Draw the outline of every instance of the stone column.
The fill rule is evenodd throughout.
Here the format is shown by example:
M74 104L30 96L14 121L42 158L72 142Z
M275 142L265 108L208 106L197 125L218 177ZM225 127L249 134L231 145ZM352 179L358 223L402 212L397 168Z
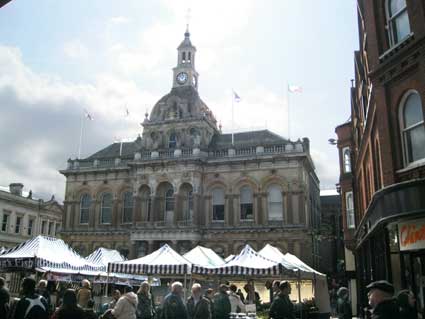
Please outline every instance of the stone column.
M292 194L293 193L289 192L285 194L286 200L286 219L285 217L286 224L293 224L293 219L292 202Z
M155 219L155 215L156 213L155 211L157 206L156 203L156 197L153 193L151 196L150 194L150 219L149 221L151 224L154 223Z
M231 225L234 226L240 225L240 195L238 194L231 194L230 197L232 205L231 206L232 208Z
M94 229L99 228L100 220L100 201L96 200L94 203Z
M112 208L112 216L111 221L112 226L116 227L121 224L122 219L121 212L122 201L117 198L115 198L113 199Z
M259 202L259 214L261 217L261 219L260 224L265 225L269 224L268 223L268 214L267 209L268 211L267 200L267 193L260 193Z
M305 194L304 192L300 192L298 198L298 207L299 219L299 223L305 225L306 223L306 215L304 201L305 203Z
M203 225L208 226L210 225L212 218L212 197L209 195L208 195L204 197L204 205L205 213L203 219Z
M259 209L259 205L261 201L261 198L259 193L253 193L253 206L254 224L256 225L260 225L262 220L260 214Z
M192 208L193 212L193 216L192 221L191 221L193 225L202 225L203 223L203 219L201 215L201 197L199 193L192 193L193 206Z
M131 241L129 255L129 259L133 259L137 258L137 242L135 241Z
M154 250L154 242L153 240L149 240L148 242L147 253L148 254L152 253Z

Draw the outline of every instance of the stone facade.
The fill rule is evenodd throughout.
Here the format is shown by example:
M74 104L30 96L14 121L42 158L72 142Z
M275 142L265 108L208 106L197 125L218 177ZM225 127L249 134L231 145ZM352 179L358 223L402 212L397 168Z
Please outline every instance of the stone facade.
M255 249L260 249L268 242L298 256L312 265L313 229L314 221L320 210L319 182L310 156L308 139L289 141L267 130L229 134L221 133L213 114L198 95L198 74L195 69L195 50L190 41L190 34L186 31L184 40L178 48L178 65L173 70L173 86L170 93L161 98L143 122L143 135L130 143L115 143L85 159L68 160L68 168L60 172L66 176L65 211L63 238L83 254L87 254L100 246L117 249L131 257L142 256L158 248L164 243L169 243L182 254L199 244L213 249L222 256L236 253L248 242Z
M51 236L55 236L60 230L62 222L63 208L53 197L48 201L44 201L41 199L33 199L31 193L24 195L22 191L23 185L19 183L12 183L9 190L5 189L0 190L0 247L11 248L19 244L40 234Z

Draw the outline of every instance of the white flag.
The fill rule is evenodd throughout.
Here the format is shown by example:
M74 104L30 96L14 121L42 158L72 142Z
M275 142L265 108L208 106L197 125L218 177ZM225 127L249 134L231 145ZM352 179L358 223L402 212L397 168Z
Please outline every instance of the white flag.
M235 102L237 102L237 103L241 101L241 99L239 95L234 91L233 92L233 97Z
M92 121L93 119L92 115L85 109L84 110L86 118Z
M293 85L288 85L288 91L291 93L302 93L302 91L303 91L301 86Z

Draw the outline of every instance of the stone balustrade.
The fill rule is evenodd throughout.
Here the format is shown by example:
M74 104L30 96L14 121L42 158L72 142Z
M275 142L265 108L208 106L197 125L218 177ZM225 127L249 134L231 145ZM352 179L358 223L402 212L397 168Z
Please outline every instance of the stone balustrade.
M121 167L126 167L130 162L135 163L143 161L149 161L171 159L196 158L214 159L239 158L257 156L267 156L281 154L299 153L305 151L305 147L301 141L291 143L265 146L235 147L213 150L207 152L197 148L187 148L136 152L132 159L126 158L111 158L107 159L83 160L68 160L67 170L81 170Z

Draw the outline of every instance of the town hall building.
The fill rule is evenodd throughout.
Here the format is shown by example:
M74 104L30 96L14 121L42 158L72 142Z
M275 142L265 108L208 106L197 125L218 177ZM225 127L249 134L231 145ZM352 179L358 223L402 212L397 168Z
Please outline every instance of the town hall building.
M223 134L212 112L198 94L199 76L195 68L196 48L192 45L188 29L178 49L178 64L173 70L173 84L170 92L161 98L146 116L142 124L144 132L132 142L114 143L87 158L69 160L67 168L60 172L66 177L65 212L61 237L82 254L87 254L100 246L117 249L131 258L145 255L167 243L183 254L198 244L211 248L222 256L237 253L247 242L255 249L260 249L267 243L280 247L283 252L291 252L313 266L318 250L314 240L315 231L320 214L319 182L310 153L309 138L291 141L267 130Z

